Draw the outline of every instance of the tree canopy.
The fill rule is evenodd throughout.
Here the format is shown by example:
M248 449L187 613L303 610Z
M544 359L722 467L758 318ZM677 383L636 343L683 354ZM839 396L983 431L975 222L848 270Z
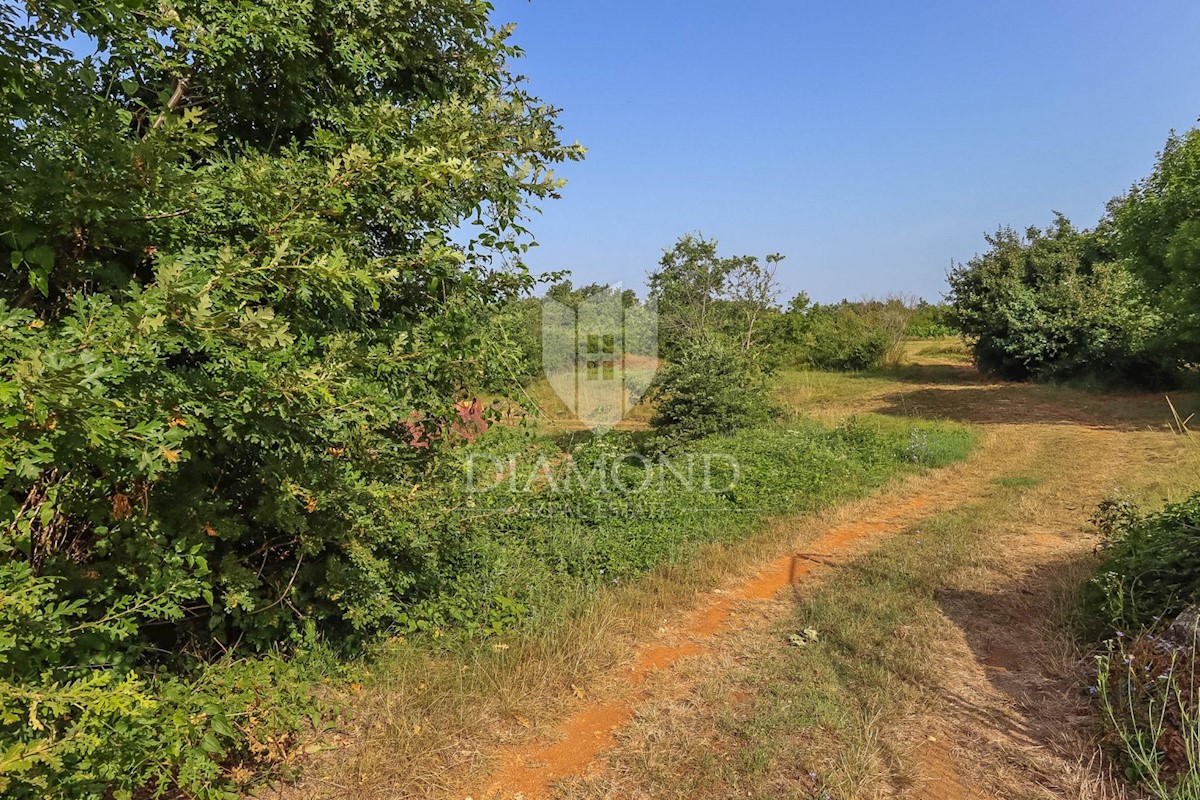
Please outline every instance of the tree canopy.
M97 616L135 596L158 598L130 615L132 626L172 620L199 635L272 644L302 619L363 630L393 623L437 543L420 541L403 504L459 399L510 356L486 338L483 312L531 284L519 257L530 242L522 222L532 206L560 191L553 167L584 152L560 141L555 109L530 95L507 65L519 52L490 21L490 4L471 0L309 0L294 3L146 2L135 0L94 5L50 0L0 9L0 430L0 506L12 534L3 544L42 576L67 576L60 590L84 598Z

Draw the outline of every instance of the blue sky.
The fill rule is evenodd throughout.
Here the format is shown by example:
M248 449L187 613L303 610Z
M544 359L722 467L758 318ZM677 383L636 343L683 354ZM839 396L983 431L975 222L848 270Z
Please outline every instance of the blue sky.
M529 77L532 91L563 110L564 135L589 147L589 158L560 171L569 181L562 200L549 202L531 224L541 244L527 260L534 270L572 269L576 282L618 282L641 289L645 272L680 234L696 230L719 240L725 253L786 254L780 273L785 299L802 288L822 302L900 291L939 299L951 260L965 260L984 247L983 235L1001 225L1047 225L1055 208L1085 227L1097 221L1107 201L1147 173L1170 130L1191 128L1200 116L1200 2L1080 2L857 2L669 0L497 0L495 20L519 23L513 40L528 52L514 70Z

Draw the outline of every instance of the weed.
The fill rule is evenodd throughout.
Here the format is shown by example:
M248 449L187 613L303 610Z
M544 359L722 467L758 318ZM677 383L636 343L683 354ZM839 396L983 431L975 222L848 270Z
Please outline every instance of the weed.
M1110 738L1122 761L1127 779L1145 786L1157 800L1195 800L1200 797L1200 694L1197 682L1197 652L1195 643L1181 648L1167 644L1152 632L1147 632L1132 638L1122 633L1106 642L1105 651L1096 658L1096 684L1091 690L1098 698Z

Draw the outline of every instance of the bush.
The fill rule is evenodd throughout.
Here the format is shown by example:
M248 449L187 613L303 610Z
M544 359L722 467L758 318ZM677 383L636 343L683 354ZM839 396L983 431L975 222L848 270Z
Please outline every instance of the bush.
M53 790L69 796L104 796L97 787L214 796L253 725L230 723L254 689L299 709L273 678L237 677L239 670L205 666L225 654L288 653L318 637L351 649L402 623L456 545L456 530L429 526L439 495L421 488L443 477L448 458L487 427L486 410L467 398L514 358L487 335L490 312L533 284L525 269L496 266L529 244L520 223L535 204L561 190L551 167L583 151L560 143L555 109L532 97L506 65L517 52L489 19L490 5L469 0L233 4L219 0L89 5L52 0L0 7L0 564L5 693L0 731L0 769L10 782L5 797ZM479 225L468 243L451 241L470 221Z
M987 238L992 249L963 265L956 266L949 277L955 322L972 344L975 361L981 370L1012 380L1089 378L1151 385L1168 380L1171 370L1148 346L1162 325L1162 318L1146 301L1140 284L1115 255L1110 224L1105 223L1093 231L1078 231L1060 214L1052 227L1045 230L1030 227L1023 237L1008 227Z
M1159 618L1173 617L1188 606L1200 602L1200 492L1185 501L1169 505L1157 513L1143 514L1125 501L1112 500L1103 504L1094 519L1104 537L1104 561L1088 589L1087 605L1093 618L1109 629L1136 630L1151 625Z
M906 332L907 339L927 339L944 338L961 335L960 331L954 322L953 309L946 303L932 304L922 300L914 307Z
M764 422L772 415L769 379L757 362L754 355L731 343L717 338L700 338L685 343L677 359L660 368L650 389L655 411L650 423L663 435L673 439L691 439L718 433L729 433Z
M862 311L847 303L837 305L820 305L790 310L787 316L792 318L791 337L793 344L791 363L808 368L832 370L860 371L882 366L894 342L886 329Z

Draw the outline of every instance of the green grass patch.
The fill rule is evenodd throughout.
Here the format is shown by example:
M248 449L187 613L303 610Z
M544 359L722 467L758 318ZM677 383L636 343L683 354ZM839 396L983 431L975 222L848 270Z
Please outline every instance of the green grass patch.
M993 483L999 486L1016 489L1037 487L1043 483L1043 479L1029 476L1005 476L994 479Z
M810 421L745 430L730 436L709 436L667 456L641 450L647 445L634 435L614 434L576 444L567 455L537 449L518 458L509 449L484 447L469 455L477 470L480 458L504 479L440 505L455 510L430 523L454 528L456 537L437 537L454 545L441 548L439 568L422 594L415 597L407 615L412 632L497 635L553 613L563 596L634 578L662 564L691 558L706 543L739 541L759 529L766 517L808 512L869 492L903 473L944 466L964 458L975 443L975 433L963 426L862 416L832 429Z

